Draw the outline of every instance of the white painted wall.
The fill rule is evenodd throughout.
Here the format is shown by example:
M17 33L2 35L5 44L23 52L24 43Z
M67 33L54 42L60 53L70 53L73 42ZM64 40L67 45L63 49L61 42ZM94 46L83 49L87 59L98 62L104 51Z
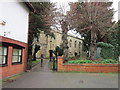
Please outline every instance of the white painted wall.
M16 40L27 43L28 37L28 24L29 14L29 10L27 6L22 2L21 3L19 2L1 2L0 5L0 23L2 20L6 22L6 25L0 25L0 35L3 36ZM4 35L4 32L6 32L6 35Z

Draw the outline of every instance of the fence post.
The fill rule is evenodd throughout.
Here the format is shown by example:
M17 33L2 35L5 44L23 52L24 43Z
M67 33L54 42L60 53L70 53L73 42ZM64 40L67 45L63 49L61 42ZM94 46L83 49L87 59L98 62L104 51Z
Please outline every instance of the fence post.
M58 64L58 56L56 56L56 72L57 70L58 66L57 68Z
M119 56L119 63L120 61L120 54Z
M53 72L55 69L55 57L53 57Z

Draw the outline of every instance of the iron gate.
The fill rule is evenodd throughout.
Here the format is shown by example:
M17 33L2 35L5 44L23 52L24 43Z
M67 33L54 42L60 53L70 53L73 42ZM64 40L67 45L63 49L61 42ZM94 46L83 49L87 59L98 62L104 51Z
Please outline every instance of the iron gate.
M57 71L57 57L53 57L53 61L52 59L53 63L52 68L53 71Z

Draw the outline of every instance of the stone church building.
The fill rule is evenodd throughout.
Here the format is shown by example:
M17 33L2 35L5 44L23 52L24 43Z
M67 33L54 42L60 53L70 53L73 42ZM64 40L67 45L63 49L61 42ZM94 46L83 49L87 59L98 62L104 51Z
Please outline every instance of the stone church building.
M36 43L35 41L34 44L40 45L40 50L38 51L36 56L37 56L38 59L42 53L47 59L49 56L49 50L55 50L56 45L57 46L60 46L62 43L62 32L57 30L52 30L53 34L54 32L55 38L55 39L50 37L50 36L45 37L47 36L43 33L45 32L41 32L39 40L39 41L38 43L35 39ZM82 39L79 38L72 35L68 34L68 44L69 50L68 48L69 57L74 57L76 53L77 56L81 56L82 52L82 43L83 45Z

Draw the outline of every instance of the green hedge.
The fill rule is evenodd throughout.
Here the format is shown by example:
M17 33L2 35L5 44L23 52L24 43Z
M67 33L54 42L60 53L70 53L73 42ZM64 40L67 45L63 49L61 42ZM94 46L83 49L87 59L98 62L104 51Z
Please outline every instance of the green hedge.
M109 58L114 59L114 48L104 48L104 46L101 50L101 57L105 59Z
M98 42L97 44L98 45L96 46L101 48L101 54L100 52L101 57L105 59L109 58L114 59L114 46L111 44L102 42Z
M113 48L115 47L111 44L102 42L98 42L97 45L97 47L106 48Z
M88 63L92 63L92 61L88 60L75 60L71 61L68 61L69 64L77 64Z
M76 60L68 61L68 64L90 64L88 63L96 64L116 64L120 63L116 60L110 59L104 59L100 61L96 61L86 60Z

